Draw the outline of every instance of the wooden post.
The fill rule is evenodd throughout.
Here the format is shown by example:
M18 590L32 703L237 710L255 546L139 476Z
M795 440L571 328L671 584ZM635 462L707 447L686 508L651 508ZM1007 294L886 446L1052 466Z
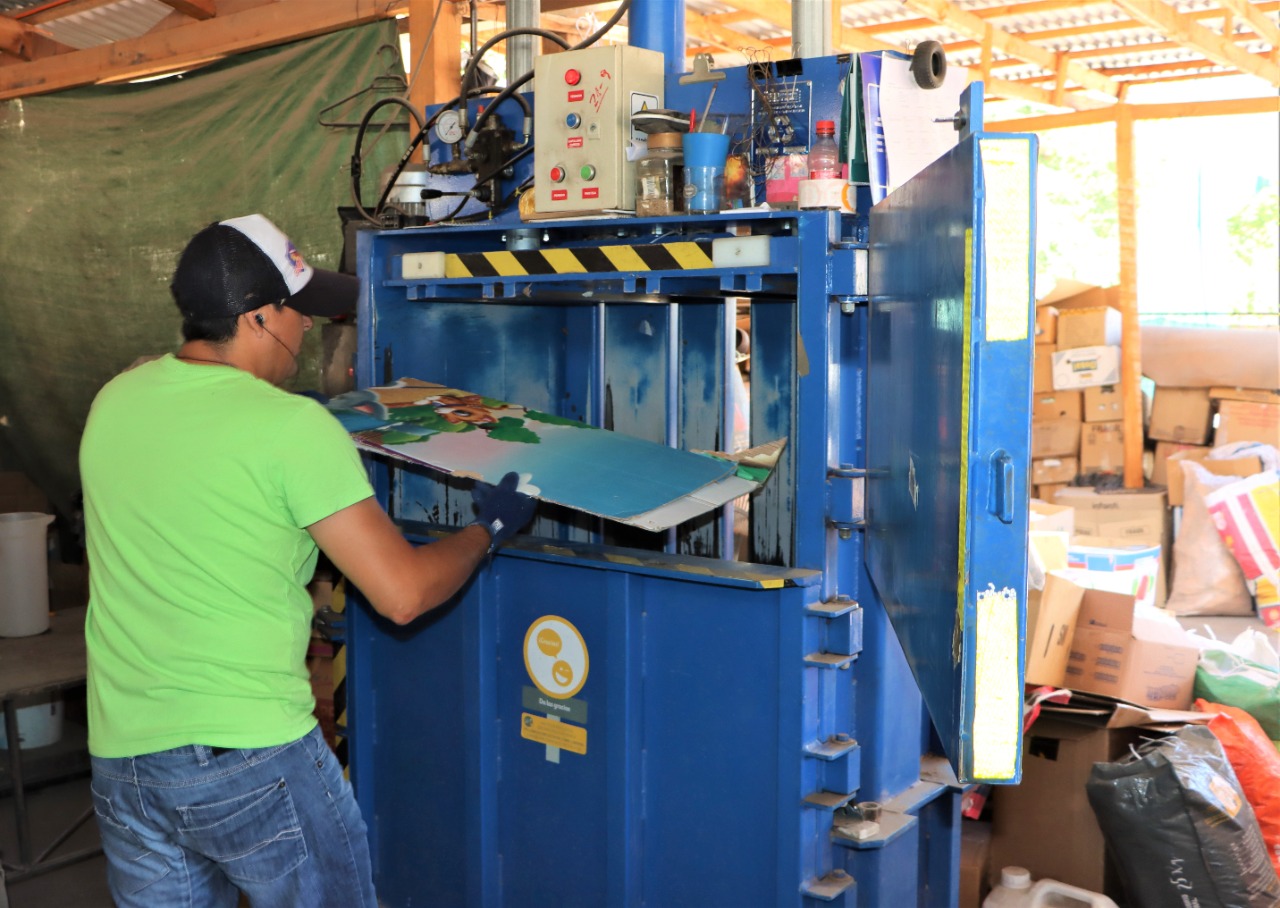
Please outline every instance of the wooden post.
M1141 346L1137 299L1137 250L1134 142L1132 113L1126 102L1121 101L1116 107L1116 151L1117 197L1120 247L1118 300L1122 317L1122 345L1121 374L1123 413L1124 459L1124 484L1126 488L1142 488L1144 484L1143 467L1143 412L1140 382L1141 376Z
M409 0L409 60L410 64L408 100L422 112L427 105L442 103L456 97L460 90L461 80L461 5L451 0L444 0L437 19L436 14L436 0ZM414 153L414 163L423 163L424 142ZM426 43L430 32L430 44ZM432 31L433 18L436 23Z

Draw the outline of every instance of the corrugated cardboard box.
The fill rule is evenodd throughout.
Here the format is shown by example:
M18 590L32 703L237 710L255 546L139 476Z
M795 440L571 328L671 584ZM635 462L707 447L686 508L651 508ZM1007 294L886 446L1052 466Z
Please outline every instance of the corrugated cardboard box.
M1059 419L1081 420L1084 395L1079 391L1057 391L1051 390L1046 392L1037 392L1033 394L1032 405L1032 421L1045 421Z
M1070 390L1096 386L1118 384L1120 376L1120 346L1094 346L1083 348L1060 350L1053 354L1053 386L1055 390Z
M1076 419L1059 419L1033 422L1032 429L1031 455L1033 459L1061 456L1075 456L1078 450L1080 441L1081 422Z
M1032 483L1036 485L1068 483L1075 478L1078 473L1078 460L1073 457L1042 458L1032 462Z
M1053 355L1055 351L1052 344L1036 344L1034 348L1033 377L1033 389L1034 393L1050 392L1054 390L1053 383Z
M1083 417L1085 422L1106 422L1123 420L1123 397L1120 385L1104 385L1085 388L1083 392Z
M1095 538L1096 545L1160 545L1162 553L1170 552L1171 528L1164 490L1154 489L1099 491L1090 487L1070 487L1058 491L1053 500L1055 504L1072 507L1075 513L1075 535ZM1162 561L1155 602L1157 606L1164 605L1167 589L1167 556Z
M1218 405L1217 425L1214 435L1214 447L1238 441L1253 441L1280 447L1280 405L1276 405L1247 401L1221 400Z
M1214 400L1235 400L1280 405L1280 392L1249 388L1231 388L1220 387L1209 389L1209 397Z
M1058 317L1055 345L1059 351L1073 348L1116 345L1121 344L1121 313L1112 307L1096 307L1060 310Z
M1153 439L1201 445L1208 441L1211 422L1211 403L1207 389L1198 388L1183 388L1157 387L1154 396L1147 436Z
M1095 422L1082 424L1080 451L1080 470L1081 474L1100 473L1114 474L1123 472L1125 454L1123 426L1122 422Z
M1076 512L1072 507L1064 505L1057 505L1041 500L1032 499L1029 503L1028 516L1029 531L1048 532L1063 532L1069 537L1075 533L1075 520Z
M1099 728L1041 716L1024 737L1021 784L1014 786L998 786L991 800L993 831L990 860L994 872L1005 866L1023 866L1036 878L1047 878L1106 895L1123 904L1123 886L1118 870L1107 854L1104 839L1087 799L1085 786L1094 763L1118 760L1150 730L1134 728Z
M1141 336L1143 373L1158 386L1210 388L1228 386L1245 388L1280 389L1280 330L1202 329L1144 325Z
M1033 486L1033 493L1036 498L1047 501L1053 500L1057 493L1063 489L1069 487L1070 483L1045 483Z
M1052 345L1056 340L1056 330L1058 315L1058 310L1052 306L1039 306L1035 311L1035 344L1043 344Z
M1192 691L1199 650L1181 628L1135 614L1135 597L1098 590L1086 590L1080 604L1066 675L1070 687L1143 705L1172 709L1188 709L1192 700Z
M1153 467L1150 479L1155 485L1172 486L1171 475L1167 459L1176 454L1189 451L1199 452L1199 458L1203 458L1211 449L1206 447L1163 441L1156 443L1153 458ZM1170 488L1168 503L1171 507L1181 503L1181 496L1176 502ZM1182 484L1181 471L1177 469L1175 463L1175 469L1179 475L1178 489L1181 494Z
M1183 505L1184 501L1185 479L1183 471L1177 464L1183 460L1194 460L1210 472L1216 475L1248 477L1262 471L1262 463L1260 458L1256 456L1222 460L1210 459L1206 455L1213 449L1197 447L1170 455L1167 460L1166 469L1168 503L1170 507Z
M1045 576L1044 590L1028 589L1025 678L1027 684L1060 687L1066 684L1066 669L1078 613L1085 590L1060 573L1050 573Z

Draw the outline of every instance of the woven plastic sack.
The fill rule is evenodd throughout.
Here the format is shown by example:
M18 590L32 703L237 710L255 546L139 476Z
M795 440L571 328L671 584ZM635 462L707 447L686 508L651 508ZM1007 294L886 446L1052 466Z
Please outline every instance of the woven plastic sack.
M1255 814L1265 846L1275 870L1280 874L1280 754L1253 717L1238 708L1197 699L1195 706L1198 711L1215 714L1208 726L1217 738L1234 770L1241 789Z
M1132 908L1167 908L1184 905L1199 908L1276 908L1280 903L1280 881L1271 863L1254 814L1215 735L1203 726L1184 726L1177 734L1146 744L1139 755L1120 762L1094 764L1085 790L1110 851L1114 855Z
M1255 718L1270 739L1280 741L1280 672L1230 651L1221 649L1203 649L1198 662L1193 689L1193 697L1240 708Z

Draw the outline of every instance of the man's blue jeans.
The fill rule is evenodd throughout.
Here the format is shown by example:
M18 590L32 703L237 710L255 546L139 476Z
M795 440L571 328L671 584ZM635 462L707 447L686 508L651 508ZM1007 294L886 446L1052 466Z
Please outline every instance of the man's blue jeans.
M318 728L300 739L278 747L219 751L198 744L131 758L92 758L92 794L108 868L109 886L119 908L210 908L237 905L242 890L254 906L376 908L366 827L340 766Z

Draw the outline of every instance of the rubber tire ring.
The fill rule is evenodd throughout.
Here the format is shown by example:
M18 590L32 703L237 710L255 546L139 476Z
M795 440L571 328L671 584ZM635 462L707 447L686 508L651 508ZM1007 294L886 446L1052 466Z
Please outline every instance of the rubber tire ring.
M940 42L930 40L922 42L915 48L910 66L911 71L918 86L923 89L929 90L939 88L945 80L947 65L945 52Z

